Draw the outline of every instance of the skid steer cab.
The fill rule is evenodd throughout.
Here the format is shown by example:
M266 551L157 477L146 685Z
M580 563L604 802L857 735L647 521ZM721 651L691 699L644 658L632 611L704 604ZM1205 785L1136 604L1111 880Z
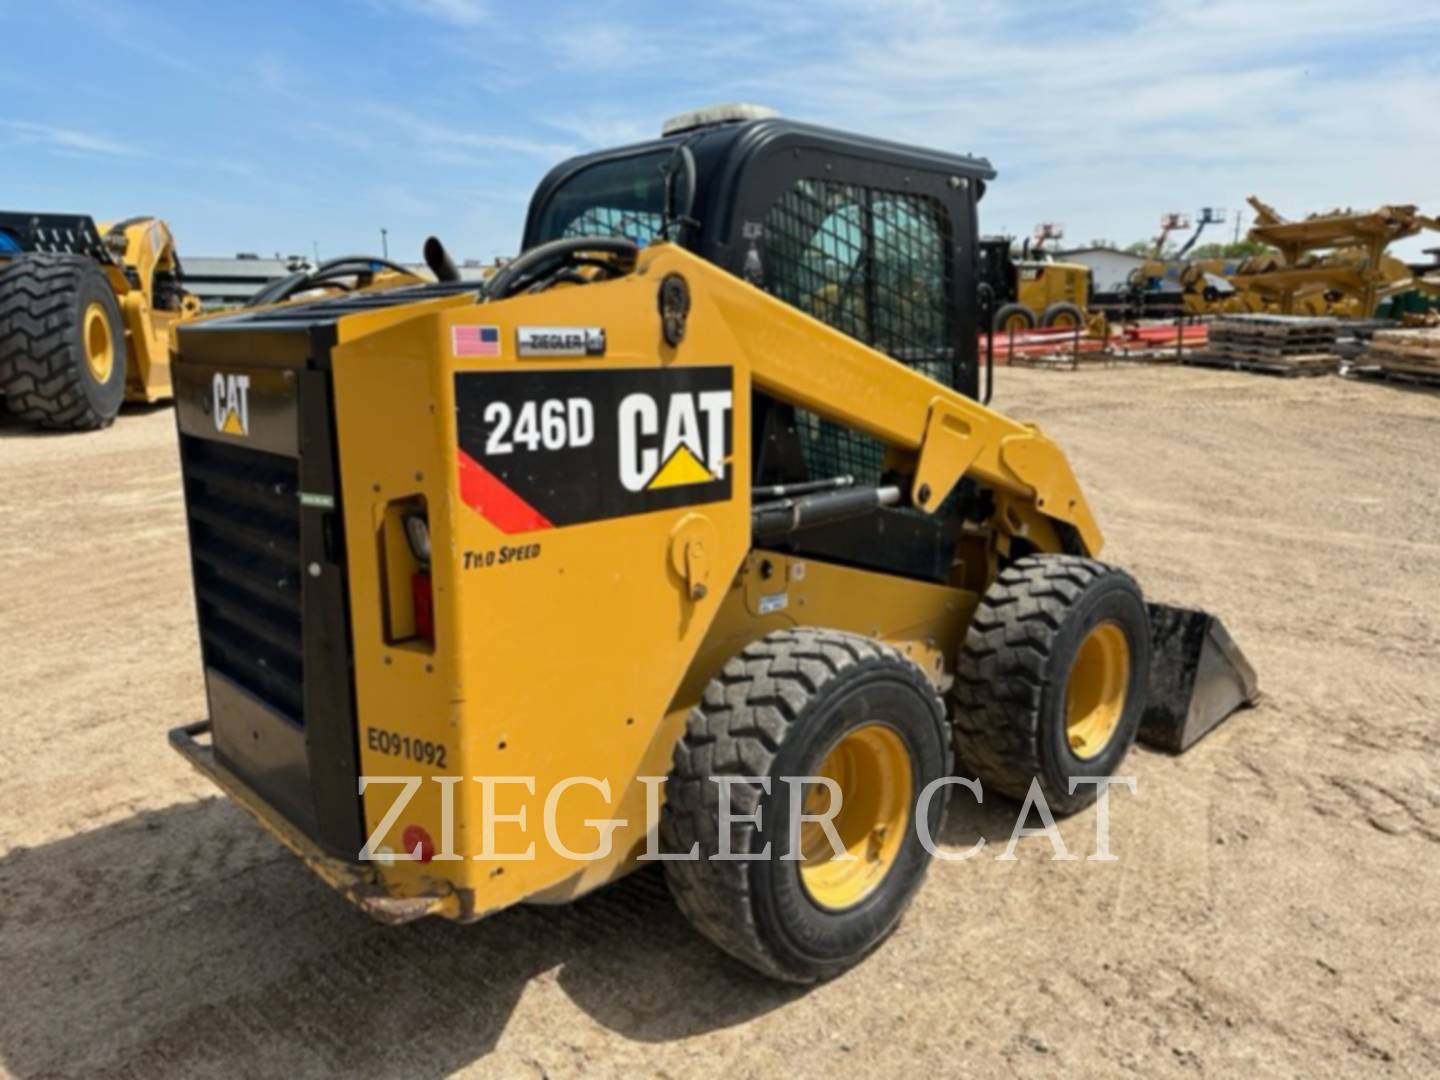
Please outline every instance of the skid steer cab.
M469 921L520 902L564 902L660 858L680 907L719 946L765 974L802 983L856 963L893 929L925 874L954 773L1018 799L1037 789L1056 811L1080 810L1097 790L1076 780L1116 773L1140 731L1181 749L1253 691L1253 678L1211 617L1148 607L1128 573L1098 561L1102 535L1063 453L1038 430L977 404L975 207L993 172L985 162L742 113L692 116L652 142L566 161L542 180L531 203L521 255L481 286L455 280L254 310L181 329L177 414L209 718L171 734L177 749L371 915L396 923L429 914Z

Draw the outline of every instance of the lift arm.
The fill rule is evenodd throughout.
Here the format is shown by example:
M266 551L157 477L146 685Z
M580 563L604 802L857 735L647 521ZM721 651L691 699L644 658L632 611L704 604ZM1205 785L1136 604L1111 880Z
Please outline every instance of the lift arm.
M645 251L640 272L680 272L718 306L749 360L754 385L777 399L809 410L834 423L866 433L916 458L908 501L925 512L935 512L961 478L967 475L995 489L1001 506L996 523L1007 534L1023 537L1045 550L1065 550L1057 522L1073 529L1088 554L1098 554L1104 540L1063 452L1035 426L1017 422L868 347L678 248L657 245Z

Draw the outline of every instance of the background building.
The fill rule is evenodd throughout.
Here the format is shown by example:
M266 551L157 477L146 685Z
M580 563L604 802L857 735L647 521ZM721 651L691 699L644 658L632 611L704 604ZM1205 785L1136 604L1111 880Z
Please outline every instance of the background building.
M1093 273L1092 289L1101 292L1113 292L1125 286L1132 271L1143 265L1145 259L1141 256L1106 246L1090 246L1054 253L1057 261L1078 263L1089 267Z

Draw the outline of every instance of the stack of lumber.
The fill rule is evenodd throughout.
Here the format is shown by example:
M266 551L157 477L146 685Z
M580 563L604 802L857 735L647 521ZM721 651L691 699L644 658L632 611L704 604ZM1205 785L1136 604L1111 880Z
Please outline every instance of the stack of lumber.
M1355 362L1354 373L1440 387L1440 328L1378 329L1372 336L1369 348Z
M1323 374L1338 369L1336 346L1338 322L1335 318L1252 314L1223 317L1210 325L1208 344L1206 350L1184 357L1187 363L1285 375Z

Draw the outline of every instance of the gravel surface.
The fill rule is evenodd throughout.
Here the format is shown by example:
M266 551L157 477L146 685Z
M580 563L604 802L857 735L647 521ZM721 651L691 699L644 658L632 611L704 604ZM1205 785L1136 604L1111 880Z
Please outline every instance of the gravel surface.
M878 953L847 975L808 991L764 983L693 935L653 874L641 874L569 908L516 909L469 928L433 921L387 930L351 909L167 749L165 730L204 713L171 412L130 410L106 433L52 436L0 425L0 562L6 567L0 597L0 753L5 795L0 834L0 1070L17 1075L233 1076L281 1073L571 1075L1125 1074L1437 1075L1440 1060L1440 396L1331 378L1289 380L1191 369L1135 368L1072 373L1001 370L997 404L1044 427L1066 447L1110 541L1105 556L1130 568L1152 597L1216 610L1258 668L1267 699L1176 760L1142 749L1131 758L1139 792L1114 798L1110 862L1053 861L1045 838L1022 839L1016 861L995 861L1013 828L1013 805L956 803L943 839L956 851L985 836L989 847L973 860L936 865L904 924ZM1081 855L1094 850L1093 810L1061 823L1066 845Z

